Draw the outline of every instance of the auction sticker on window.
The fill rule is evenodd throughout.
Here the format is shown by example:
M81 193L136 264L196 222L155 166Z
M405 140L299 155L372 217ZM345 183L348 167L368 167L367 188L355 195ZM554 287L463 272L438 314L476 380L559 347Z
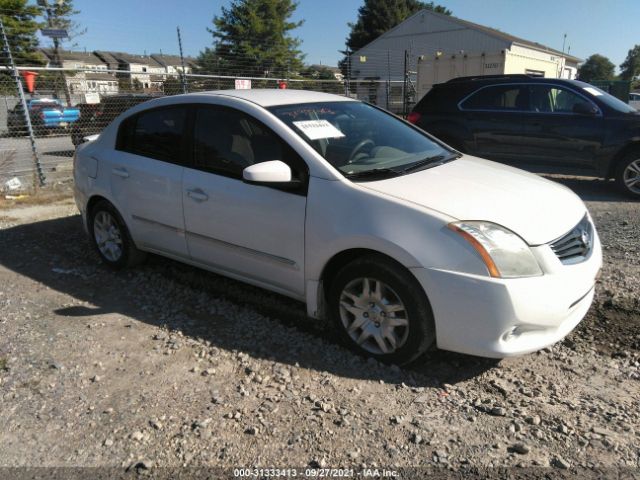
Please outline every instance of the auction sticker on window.
M309 120L307 121L296 121L292 123L306 136L311 140L334 138L343 138L345 135L328 121L326 120Z

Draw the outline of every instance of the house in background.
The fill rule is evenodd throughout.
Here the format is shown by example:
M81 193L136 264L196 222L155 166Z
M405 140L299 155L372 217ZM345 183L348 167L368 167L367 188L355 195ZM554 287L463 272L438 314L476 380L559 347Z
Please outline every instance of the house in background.
M159 91L162 86L162 77L158 76L164 73L164 68L148 55L138 55L120 52L107 52L118 61L118 68L122 73L117 74L122 78L128 78L133 87L137 81L143 90Z
M177 76L182 72L182 64L180 56L175 55L168 55L161 53L157 54L151 54L150 57L165 70L163 73L170 75ZM195 63L195 59L188 57L184 57L184 73L189 74L193 72Z
M359 84L357 93L360 98L383 105L387 94L386 81L390 80L389 95L395 104L404 97L405 52L408 52L407 64L411 81L408 85L407 93L413 93L414 101L419 99L436 83L440 83L459 76L507 74L527 74L555 78L575 79L580 59L547 46L511 35L492 28L423 9L349 56L350 78L357 80L367 80L371 82Z
M65 69L65 80L67 85L68 93L76 97L88 93L113 94L118 93L118 81L115 74L106 72L109 68L101 58L94 53L59 50L57 57L53 49L46 48L41 50L47 60L46 67L56 67Z

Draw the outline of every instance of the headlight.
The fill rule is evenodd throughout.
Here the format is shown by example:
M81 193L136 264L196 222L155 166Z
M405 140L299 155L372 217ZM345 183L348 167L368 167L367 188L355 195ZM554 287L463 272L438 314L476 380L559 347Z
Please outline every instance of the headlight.
M505 228L489 222L479 221L464 221L462 222L454 222L448 225L449 228L460 235L471 244L481 257L492 277L503 278L528 277L542 275L540 267L529 247L519 236Z

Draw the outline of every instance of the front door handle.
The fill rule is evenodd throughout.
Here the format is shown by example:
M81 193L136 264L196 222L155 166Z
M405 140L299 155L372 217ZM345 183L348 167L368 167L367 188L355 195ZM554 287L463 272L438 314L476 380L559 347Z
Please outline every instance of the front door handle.
M205 192L198 188L194 189L188 189L187 191L187 195L191 198L199 202L203 202L208 200L210 198L209 197Z
M122 168L113 168L111 173L122 178L128 178L129 176L129 174L126 169Z

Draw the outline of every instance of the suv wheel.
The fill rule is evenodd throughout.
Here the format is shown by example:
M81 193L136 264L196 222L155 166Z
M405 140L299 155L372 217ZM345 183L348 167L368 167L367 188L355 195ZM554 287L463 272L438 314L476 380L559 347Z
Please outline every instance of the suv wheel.
M93 207L91 211L89 225L89 230L93 245L104 263L115 269L121 269L132 266L142 262L146 256L145 253L137 249L130 236L127 227L115 208L108 201L101 201Z
M337 275L330 286L328 300L330 315L343 342L359 353L370 356L387 363L406 364L416 359L435 342L435 329L431 308L424 292L414 277L407 271L385 258L370 256L356 260L345 266Z
M620 190L629 195L636 197L640 197L640 151L634 151L624 157L619 164L616 170L616 182Z

